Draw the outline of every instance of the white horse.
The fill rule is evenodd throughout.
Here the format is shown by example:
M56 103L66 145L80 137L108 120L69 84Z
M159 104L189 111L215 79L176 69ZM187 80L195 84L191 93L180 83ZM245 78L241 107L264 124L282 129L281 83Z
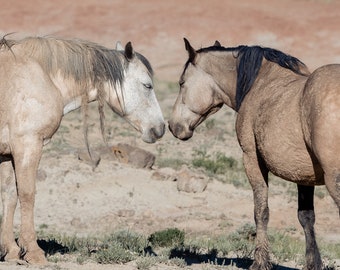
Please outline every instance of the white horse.
M43 264L47 262L43 252L37 244L36 234L34 228L34 215L35 183L37 171L43 147L58 129L63 115L82 106L86 115L86 104L93 101L98 100L102 131L103 131L103 107L106 102L111 109L125 119L137 130L142 133L142 139L148 143L152 143L163 136L165 129L164 119L153 89L153 72L150 64L145 57L134 51L130 42L123 48L118 46L117 50L112 50L91 42L78 40L68 40L53 38L30 37L20 40L7 40L3 38L0 43L0 168L3 215L1 226L0 239L1 255L5 261L23 259L32 264ZM20 203L21 217L21 226L18 242L16 242L13 233L13 219L18 199ZM86 132L85 139L88 148Z

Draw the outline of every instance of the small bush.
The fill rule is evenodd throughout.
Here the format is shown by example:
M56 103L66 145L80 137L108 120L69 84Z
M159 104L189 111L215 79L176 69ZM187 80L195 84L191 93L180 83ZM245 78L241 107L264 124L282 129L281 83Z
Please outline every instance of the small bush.
M156 159L156 165L161 168L167 167L172 168L177 170L181 168L182 166L187 164L187 162L182 159L174 158L158 158L160 159Z
M271 251L276 259L278 259L278 261L282 261L293 260L299 263L302 263L304 258L304 244L301 240L295 239L287 235L287 233L283 233L279 231L270 231L268 235L269 235L269 240L271 248Z
M95 259L98 263L103 264L110 264L115 263L117 264L122 263L126 263L135 259L136 257L129 251L123 248L121 244L117 243L112 243L111 245L106 248L102 248L98 250L95 256Z
M99 249L96 253L95 258L98 263L106 264L113 263L125 263L135 259L139 255L143 254L145 249L147 246L147 239L143 236L139 234L128 231L120 231L110 235L104 239Z
M142 235L129 231L120 231L118 232L113 234L106 239L105 240L104 245L110 245L110 243L119 243L122 247L124 249L128 250L132 252L139 253L139 254L143 253L148 244L146 237Z
M213 157L207 154L206 150L202 149L204 150L195 150L194 153L194 157L192 161L193 166L197 167L201 167L205 169L207 171L213 174L224 174L230 170L237 170L238 163L234 158L225 156L223 153L219 152L215 153Z
M185 233L176 228L171 228L173 229L168 229L156 232L150 235L148 239L152 245L152 246L161 247L167 247L178 246L183 245L185 236Z
M140 257L136 259L136 263L137 269L143 270L147 270L158 263L157 257L153 256L147 256L143 257Z

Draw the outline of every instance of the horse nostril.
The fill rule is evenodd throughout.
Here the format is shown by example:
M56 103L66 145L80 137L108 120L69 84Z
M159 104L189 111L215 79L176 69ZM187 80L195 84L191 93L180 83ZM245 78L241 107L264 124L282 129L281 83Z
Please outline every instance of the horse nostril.
M158 128L156 128L154 127L150 129L150 133L153 134L151 135L158 139L162 137L164 135L165 131L165 125L164 123Z
M184 127L182 125L178 124L173 124L175 125L169 124L169 129L174 136L176 137L184 131Z

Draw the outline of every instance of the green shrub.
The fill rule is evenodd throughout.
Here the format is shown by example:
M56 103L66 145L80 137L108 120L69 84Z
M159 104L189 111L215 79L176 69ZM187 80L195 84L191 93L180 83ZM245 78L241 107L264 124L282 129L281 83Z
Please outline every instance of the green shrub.
M152 246L159 247L166 247L179 246L183 244L184 243L185 233L182 231L176 228L171 228L164 230L155 232L149 236L148 240L149 240L152 245Z
M112 234L107 237L105 237L99 249L95 254L95 258L98 263L106 264L113 263L125 263L135 259L139 255L144 254L144 251L147 246L147 239L143 236L139 234L128 231L119 231Z
M194 157L192 161L193 166L196 167L200 167L213 174L224 174L230 170L237 170L238 162L234 158L225 156L224 154L220 152L214 153L214 155L212 158L209 154L208 156L206 149L200 150L195 149L197 150L194 150Z
M303 263L304 255L304 243L300 240L291 237L286 233L278 231L270 231L268 235L271 249L271 251L274 256L278 261L282 261L293 260L299 263Z
M177 170L181 168L182 166L187 164L187 162L182 159L174 158L159 158L157 159L156 160L156 165L161 168L167 167L172 168Z
M136 257L135 255L128 250L124 249L121 244L117 243L111 243L110 245L105 248L102 248L97 251L95 255L95 259L98 263L103 264L110 264L115 263L117 264L122 263L126 263L135 259Z
M123 249L129 250L129 251L137 253L143 253L145 248L147 247L148 243L147 239L143 235L132 232L123 230L124 231L119 231L111 235L104 241L104 245L110 245L111 242L117 243L121 245Z

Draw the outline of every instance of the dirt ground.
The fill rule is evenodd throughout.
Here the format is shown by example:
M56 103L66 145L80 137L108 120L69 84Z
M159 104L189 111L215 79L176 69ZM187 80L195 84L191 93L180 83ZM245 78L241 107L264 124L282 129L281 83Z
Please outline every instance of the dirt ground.
M51 35L69 38L79 38L93 41L109 47L114 47L117 40L125 43L131 40L135 49L149 59L153 67L157 81L177 82L187 57L182 37L187 37L195 48L210 46L218 39L223 46L250 45L260 45L279 49L300 59L312 70L324 64L340 62L340 0L238 0L181 1L137 0L123 1L117 0L47 1L43 0L9 1L0 0L0 35L15 32L11 37L18 38L30 35L38 36ZM203 194L179 192L174 181L159 181L152 176L155 170L137 169L103 156L99 166L93 171L90 165L78 160L76 152L83 147L79 126L79 112L73 112L62 121L63 129L58 132L52 146L47 146L40 165L36 199L36 229L43 225L54 232L82 235L101 233L123 228L145 233L171 227L177 227L189 233L210 233L214 235L231 231L243 224L253 222L253 209L252 194L249 189L239 189L212 178ZM127 131L127 135L118 134L109 140L111 144L122 142L138 146L160 156L191 158L193 148L207 146L240 160L241 154L233 129L234 113L225 108L215 116L219 125L219 132L225 130L224 141L216 140L216 135L209 131L197 133L190 141L181 142L172 137L168 130L162 140L152 145L144 144L137 133L124 122L116 119L116 130ZM296 228L296 236L303 237L296 215L296 201L286 194L273 190L270 197L270 227L279 229ZM316 228L318 238L340 243L340 222L334 202L327 194L323 199L316 198ZM136 269L134 264L109 266L101 265L80 265L70 262L58 263L59 269ZM176 92L160 92L156 90L166 119L176 98ZM94 124L91 141L100 142L99 128ZM0 269L22 269L26 266L17 266L0 263ZM205 269L196 264L192 269ZM16 216L16 229L20 226ZM60 142L60 152L55 149Z

